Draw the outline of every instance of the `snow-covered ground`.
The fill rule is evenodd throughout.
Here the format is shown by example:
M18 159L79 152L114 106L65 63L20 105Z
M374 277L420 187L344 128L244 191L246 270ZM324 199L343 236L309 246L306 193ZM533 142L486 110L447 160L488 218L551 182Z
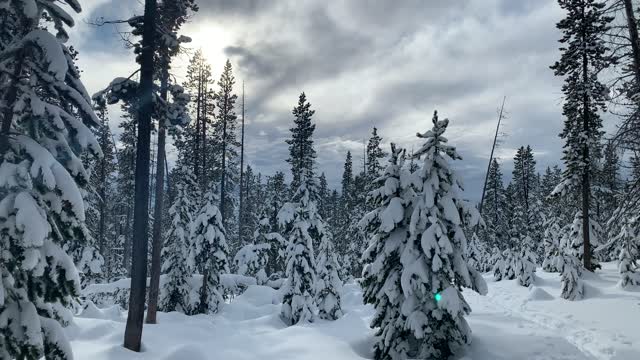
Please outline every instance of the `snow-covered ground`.
M134 353L124 349L121 344L123 338L125 314L115 309L89 309L76 319L75 325L68 329L76 359L105 360L110 359L200 360L204 359L229 360L258 359L271 360L369 359L371 354L374 332L367 327L373 310L361 303L361 291L356 284L347 284L343 290L343 305L346 315L335 322L319 320L312 324L286 327L279 318L278 293L268 287L252 286L243 294L237 297L216 316L187 316L177 313L160 313L158 325L145 325L143 336L144 353ZM625 291L618 288L615 264L605 264L603 270L586 278L586 300L571 302L559 298L560 286L558 274L538 272L535 287L528 289L517 285L516 281L493 282L491 276L486 276L490 293L484 297L467 290L464 294L474 310L468 319L473 330L473 343L467 352L458 356L459 360L514 360L518 359L561 360L586 359L639 360L640 354L640 291Z

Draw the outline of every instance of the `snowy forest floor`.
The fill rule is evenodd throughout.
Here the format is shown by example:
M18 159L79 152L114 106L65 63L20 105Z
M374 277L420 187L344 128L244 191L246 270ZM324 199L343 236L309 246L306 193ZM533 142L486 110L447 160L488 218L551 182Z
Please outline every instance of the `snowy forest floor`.
M88 311L76 318L75 323L68 329L76 359L106 360L121 359L203 360L208 359L234 360L257 359L271 360L370 359L374 332L367 327L374 310L369 306L362 305L360 286L350 283L343 288L343 307L346 315L334 322L319 320L312 324L286 327L279 318L278 292L268 287L252 286L225 306L216 316L186 316L179 313L159 313L159 325L145 325L143 336L143 353L132 353L121 346L126 314L114 308ZM470 291L463 292L473 311L468 320L473 331L473 343L466 352L457 356L458 360L513 360L517 359L548 360L596 359L609 360L640 360L640 291L624 291L617 286L618 276L615 263L607 263L595 274L585 274L585 300L570 302L559 298L560 286L559 275L538 271L535 285L529 289L519 286L516 281L493 282L492 275L485 275L489 289L488 296L480 296Z

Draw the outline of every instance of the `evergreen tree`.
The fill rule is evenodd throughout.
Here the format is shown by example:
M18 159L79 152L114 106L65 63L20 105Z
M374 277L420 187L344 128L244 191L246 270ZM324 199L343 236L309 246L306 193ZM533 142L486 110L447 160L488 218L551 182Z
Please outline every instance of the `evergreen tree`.
M638 266L637 261L640 257L640 244L639 217L626 219L618 236L618 241L622 244L619 255L619 271L621 276L620 285L624 288L632 286L640 286L640 274L638 271Z
M485 229L481 231L484 242L490 246L504 247L508 234L507 214L505 209L507 200L503 183L503 176L497 159L493 159L488 173L485 198L483 206L483 213L482 215L486 225Z
M518 279L518 283L522 286L528 287L535 282L535 277L536 265L535 256L531 248L533 244L532 239L527 235L522 241L520 254L517 260L516 265L515 271Z
M584 256L583 235L583 220L581 211L578 211L575 216L570 228L569 236L572 241L568 244L572 250L572 255L576 257L579 261L583 261ZM602 230L597 222L593 218L589 221L590 243L596 247L600 244L599 238L601 237ZM600 264L593 258L591 261L592 271L597 268L601 268Z
M280 224L287 227L288 246L286 252L287 263L285 272L286 280L282 287L283 299L281 314L282 321L289 326L302 322L313 322L316 314L315 293L316 274L313 241L310 231L312 227L314 214L316 211L312 193L313 189L313 179L305 173L300 179L300 185L293 197L292 202L285 204L278 215Z
M199 299L194 310L200 313L216 313L219 309L220 305L224 303L223 290L220 279L220 275L229 272L228 261L228 251L222 219L220 212L215 205L215 194L210 190L205 196L204 204L193 222L191 233L190 254L188 262L194 262L189 266L198 270L202 276L202 283L199 293Z
M506 267L505 259L502 252L496 247L494 247L492 255L490 259L490 263L493 264L491 270L493 273L495 281L499 281L503 280L503 275L505 272L505 265Z
M112 255L115 240L114 201L113 191L115 186L116 163L115 158L115 147L109 125L109 118L106 106L102 104L95 107L96 114L101 123L94 132L103 154L102 158L96 158L88 160L91 175L89 180L90 186L89 205L87 209L87 226L96 240L99 252L105 258L104 275L107 282L110 278L117 258Z
M263 213L258 228L254 231L253 242L242 247L236 254L234 258L235 266L239 275L250 276L256 278L257 285L265 285L269 279L269 275L276 271L273 269L275 266L274 262L280 260L282 251L280 242L276 241L272 241L269 220Z
M67 27L73 26L72 18L63 7L68 6L75 12L81 11L78 1L63 1L60 7L51 1L5 1L0 8L1 27L0 56L2 65L0 71L1 124L0 131L0 260L0 358L37 359L72 359L71 347L62 329L73 319L69 308L80 294L80 282L74 261L82 272L86 265L101 260L86 224L85 202L89 184L89 175L82 161L82 157L98 158L102 155L93 131L101 125L91 105L91 101L80 79L80 71L75 63L75 52L67 44L68 38Z
M476 234L473 233L472 237L467 247L467 251L466 255L468 262L469 266L479 271L483 272L484 270L483 259L483 255L480 251L479 246L479 240Z
M201 49L198 49L189 61L184 87L188 93L192 94L192 99L189 108L192 121L184 130L176 142L180 155L178 162L192 167L192 171L198 182L203 188L208 187L211 182L218 178L221 164L219 158L221 148L220 139L213 135L216 100L214 92L210 89L214 84L211 68L206 59Z
M404 301L401 312L407 317L406 326L419 341L412 342L413 348L407 353L412 358L440 359L450 357L454 349L471 341L470 329L464 317L472 311L461 292L463 286L485 295L487 290L483 277L476 270L468 266L465 252L467 241L463 229L467 226L474 227L481 219L475 207L462 199L463 189L455 171L449 167L448 159L455 160L461 159L453 146L447 144L447 140L443 135L449 123L447 119L439 120L435 111L432 129L418 136L426 141L413 156L424 161L414 181L418 192L410 221L410 236L401 256Z
M544 257L542 265L542 269L547 272L560 272L561 269L557 268L558 258L560 255L560 248L561 230L557 218L552 217L545 223L544 242Z
M537 176L535 170L536 163L530 146L525 147L521 146L518 150L514 158L514 169L512 173L512 181L514 189L512 199L514 208L513 217L513 229L517 235L528 236L534 241L533 248L537 248L541 241L542 235L539 230L540 220L540 208L537 203L538 199L538 191Z
M381 147L382 138L378 135L378 131L375 126L372 131L372 134L367 144L366 153L366 173L369 178L368 180L368 184L372 184L375 179L382 175L383 167L380 162L386 155Z
M122 255L125 274L129 276L131 265L131 249L133 229L133 212L136 157L136 142L137 132L134 108L129 104L122 104L123 116L122 120L119 125L121 133L118 140L120 147L117 151L118 163L118 173L116 181L118 190L117 197L117 201L119 228L119 234L123 245Z
M176 190L175 200L169 211L171 219L171 224L165 245L162 250L162 272L167 278L163 286L159 307L163 312L180 311L184 313L190 313L192 309L190 305L189 294L190 289L187 280L193 272L187 261L190 238L190 231L195 209L194 199L198 187L190 167L184 166L179 171L179 181L175 184Z
M560 136L565 142L563 159L566 166L562 181L554 192L564 196L570 195L581 202L581 213L584 217L582 236L585 269L593 270L591 262L590 226L591 214L591 175L595 170L595 165L600 156L600 145L602 122L598 111L604 110L607 91L606 87L598 80L598 74L613 62L605 55L608 51L604 39L613 18L606 16L606 2L594 0L558 0L560 7L567 12L567 16L558 23L557 27L563 34L560 41L562 54L560 59L551 67L557 76L565 77L563 88L565 99L563 106L563 114L565 118L564 128Z
M227 60L222 74L218 83L219 89L216 95L216 106L218 110L216 128L221 146L220 189L220 209L225 229L228 229L227 236L233 243L237 243L236 236L230 232L238 228L233 223L232 216L235 210L235 206L232 196L235 190L237 183L239 174L238 161L238 149L240 145L237 139L237 116L235 112L235 104L237 99L237 95L233 93L233 87L235 83L235 79L232 73L231 61Z
M291 184L291 189L297 190L300 185L303 173L309 176L313 177L314 171L314 164L316 156L316 152L313 147L313 141L312 137L316 126L312 122L312 117L316 111L311 110L311 105L307 100L305 93L300 93L298 104L292 111L294 118L294 127L290 128L292 138L285 141L289 146L289 157L287 161L291 166L293 180Z
M319 176L318 199L318 209L320 216L324 219L329 219L330 216L328 206L329 208L330 195L330 191L325 174L324 172Z
M341 301L341 296L342 282L338 274L339 264L333 246L333 239L326 235L321 238L316 265L317 278L316 279L316 302L319 310L318 315L319 319L331 320L335 320L342 316ZM327 230L323 234L330 234Z
M267 215L269 219L271 230L277 233L278 227L278 222L277 217L278 213L284 204L288 194L287 186L285 180L285 176L283 172L278 171L272 176L268 178L266 188L266 201Z
M401 310L404 300L404 295L401 280L403 269L400 260L407 243L410 212L410 199L414 196L412 188L403 183L403 178L407 178L408 172L403 167L406 153L391 143L391 155L383 176L374 180L375 189L369 194L369 202L374 209L363 217L361 224L369 235L369 246L363 255L364 268L362 285L364 302L374 306L375 313L369 327L376 329L377 341L374 346L374 356L375 360L408 358L412 342L417 340L405 325L407 317Z
M337 233L340 234L336 240L337 247L336 249L341 259L342 264L346 266L344 270L350 275L353 275L351 266L353 262L359 260L350 258L350 246L354 246L351 236L354 230L350 228L353 219L361 219L353 212L356 204L354 178L352 156L349 150L346 155L341 183L341 193L335 220Z
M570 240L568 232L561 244L561 254L556 265L557 268L560 269L561 275L561 297L568 300L579 300L583 298L584 294L584 286L582 281L580 278L583 268L578 258L573 255L573 250L569 245Z

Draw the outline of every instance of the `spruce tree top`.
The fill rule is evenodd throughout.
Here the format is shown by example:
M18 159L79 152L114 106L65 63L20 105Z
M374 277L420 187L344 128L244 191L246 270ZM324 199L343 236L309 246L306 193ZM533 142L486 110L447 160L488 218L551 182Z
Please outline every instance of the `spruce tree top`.
M290 129L292 138L285 141L289 146L289 157L287 161L291 166L293 180L291 185L293 189L297 189L300 183L303 171L306 171L309 175L313 176L313 171L316 155L315 149L313 147L313 141L312 137L315 129L315 124L312 124L312 117L316 111L311 110L311 105L307 100L305 93L300 93L298 104L292 111L294 118L294 127Z

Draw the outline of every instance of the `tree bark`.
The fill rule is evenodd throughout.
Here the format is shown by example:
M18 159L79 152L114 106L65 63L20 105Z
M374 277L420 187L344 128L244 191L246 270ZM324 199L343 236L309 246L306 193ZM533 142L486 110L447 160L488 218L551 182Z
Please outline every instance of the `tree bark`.
M152 235L152 251L149 296L146 320L146 323L151 324L157 323L157 314L161 268L162 228L162 219L164 207L164 188L165 166L165 143L166 133L164 121L158 121L158 134L157 153L156 170L155 193L154 216ZM164 67L161 82L161 98L166 101L167 97L168 77L169 79L168 69Z
M149 167L150 154L151 115L153 108L153 87L155 40L155 27L157 8L157 0L145 0L145 6L144 23L142 45L138 114L138 125L135 178L134 227L133 231L134 237L132 253L132 268L131 285L128 314L124 337L124 347L136 352L140 352L144 317L144 312L147 272L148 230Z
M624 0L625 10L627 21L632 51L633 59L633 68L635 76L636 84L636 91L640 91L640 48L638 31L637 24L633 8L632 0Z

